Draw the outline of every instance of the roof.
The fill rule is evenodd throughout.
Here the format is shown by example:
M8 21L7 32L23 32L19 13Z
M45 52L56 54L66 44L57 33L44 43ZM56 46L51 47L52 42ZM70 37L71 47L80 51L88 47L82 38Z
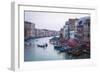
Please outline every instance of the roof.
M85 17L79 18L78 22L80 26L81 25L84 25L85 22L88 18L90 21L90 16Z

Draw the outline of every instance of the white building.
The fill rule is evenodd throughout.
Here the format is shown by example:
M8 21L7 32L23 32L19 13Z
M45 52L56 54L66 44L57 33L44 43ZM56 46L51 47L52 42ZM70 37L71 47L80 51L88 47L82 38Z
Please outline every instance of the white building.
M70 31L70 36L69 34L70 38L70 39L74 39L75 37L75 31Z
M63 28L63 36L65 39L69 39L69 22L66 22Z

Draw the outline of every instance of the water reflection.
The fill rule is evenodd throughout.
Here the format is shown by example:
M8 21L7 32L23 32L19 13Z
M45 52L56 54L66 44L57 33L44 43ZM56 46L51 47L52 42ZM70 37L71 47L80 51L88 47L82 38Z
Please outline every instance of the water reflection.
M84 54L78 57L70 55L71 54L67 54L67 52L61 52L55 49L54 50L54 45L49 43L49 39L53 38L51 37L47 37L43 38L31 39L26 42L25 41L24 52L24 61L40 61L55 60L59 60L72 59L76 59L87 58L85 57L89 58L91 56L86 57L88 56L85 54ZM46 47L39 47L36 45L41 44L45 44L46 43L49 45Z
M59 51L55 50L53 45L49 43L49 39L53 38L51 37L48 37L44 38L32 39L24 43L28 43L28 45L25 45L24 54L24 60L27 61L36 61L49 60L59 60L66 59L65 55L66 57L65 53L60 53ZM44 48L36 46L38 45L36 44L44 44L42 43L47 43L48 45L48 46Z

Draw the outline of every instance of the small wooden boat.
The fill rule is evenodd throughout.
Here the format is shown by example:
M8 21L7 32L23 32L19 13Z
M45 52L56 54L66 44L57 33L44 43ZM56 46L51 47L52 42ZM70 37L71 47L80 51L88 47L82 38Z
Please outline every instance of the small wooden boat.
M73 50L73 48L69 48L68 50L67 48L67 53L70 54L72 54Z
M66 52L67 49L63 48L59 49L60 52Z
M42 47L43 48L48 46L47 42L46 44L42 45L37 44L38 47Z
M56 45L55 44L54 49L60 50L62 47L63 46Z
M71 53L73 54L71 55L78 56L82 53L81 50L76 50Z

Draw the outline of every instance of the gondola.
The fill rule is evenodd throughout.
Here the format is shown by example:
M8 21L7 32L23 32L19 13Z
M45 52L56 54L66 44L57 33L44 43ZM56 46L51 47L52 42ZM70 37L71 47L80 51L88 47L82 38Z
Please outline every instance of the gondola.
M47 42L46 44L42 45L37 44L38 47L40 47L44 48L48 46Z

